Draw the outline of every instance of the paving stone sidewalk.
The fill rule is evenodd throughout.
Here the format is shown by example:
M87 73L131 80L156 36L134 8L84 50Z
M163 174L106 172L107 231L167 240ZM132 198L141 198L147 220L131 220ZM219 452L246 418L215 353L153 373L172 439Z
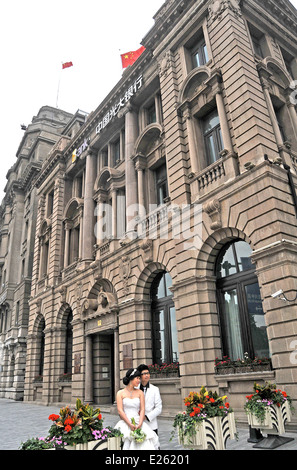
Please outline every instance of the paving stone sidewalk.
M51 423L48 419L48 416L53 413L59 413L59 407L52 405L48 406L14 401L5 399L0 399L0 450L18 450L22 442L33 437L45 437L49 430ZM159 434L161 450L176 451L184 449L179 445L176 437L170 442L170 437L172 429L172 419L166 418L159 418ZM227 450L262 450L253 448L253 444L248 442L249 434L248 428L237 428L238 436L238 440L227 440ZM287 432L285 437L292 437L294 440L273 450L297 450L297 429L296 432ZM102 412L105 426L114 426L119 419L118 415Z

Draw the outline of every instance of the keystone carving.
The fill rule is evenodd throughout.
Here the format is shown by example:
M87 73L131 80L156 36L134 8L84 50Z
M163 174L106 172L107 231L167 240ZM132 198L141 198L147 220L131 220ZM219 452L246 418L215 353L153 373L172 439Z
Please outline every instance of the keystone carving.
M219 200L215 199L206 204L204 208L205 211L209 216L211 220L211 224L210 227L212 230L216 230L222 227L221 214L221 204Z

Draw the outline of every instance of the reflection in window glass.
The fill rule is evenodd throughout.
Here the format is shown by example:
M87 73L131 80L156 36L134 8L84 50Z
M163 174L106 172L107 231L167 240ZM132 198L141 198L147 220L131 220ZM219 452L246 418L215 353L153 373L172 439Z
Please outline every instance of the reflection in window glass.
M170 310L170 316L171 332L172 352L172 362L177 362L179 361L178 344L177 333L176 320L176 316L175 307L171 307Z
M222 335L224 354L229 355L232 360L243 359L245 352L252 358L257 357L270 357L267 331L260 290L255 271L255 265L253 265L251 258L252 251L250 246L246 242L238 240L224 247L219 254L216 267L218 296L221 317Z
M246 242L242 241L237 241L234 245L236 252L239 270L240 271L244 271L253 268L254 266L251 260L251 257L252 251L250 247Z
M153 359L154 363L159 364L177 362L178 360L178 341L177 334L176 315L172 292L170 291L169 287L172 286L172 280L170 274L166 272L162 272L157 275L152 285L151 292L152 304L153 346Z
M222 277L226 277L230 275L234 274L237 272L234 254L233 250L231 245L228 249L224 250L222 250L218 258L217 267L217 277L221 278Z
M250 247L246 242L242 241L238 241L228 246L219 253L217 264L217 277L222 278L244 271L254 268L256 266L252 263L251 258L252 251Z
M256 357L269 357L269 348L266 327L259 286L257 282L249 285L245 286L249 317L253 342L254 349Z
M238 303L237 289L232 289L225 292L224 295L224 315L226 336L226 340L228 347L229 355L232 360L235 360L243 357L244 352L243 347L240 326L240 315Z

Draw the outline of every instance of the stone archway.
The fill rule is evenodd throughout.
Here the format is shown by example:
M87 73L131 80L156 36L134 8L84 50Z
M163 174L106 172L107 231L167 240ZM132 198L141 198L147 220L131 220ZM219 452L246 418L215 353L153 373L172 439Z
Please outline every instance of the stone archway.
M115 399L116 394L120 387L119 378L119 345L118 322L118 303L116 294L110 281L106 279L101 279L96 281L90 290L87 297L81 301L82 311L81 318L85 325L86 358L85 367L85 401L111 405Z

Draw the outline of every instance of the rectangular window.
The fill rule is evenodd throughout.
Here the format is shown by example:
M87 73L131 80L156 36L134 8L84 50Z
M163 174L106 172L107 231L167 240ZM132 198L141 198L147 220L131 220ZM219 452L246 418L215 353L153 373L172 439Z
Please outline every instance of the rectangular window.
M192 64L193 68L199 67L206 64L209 60L207 50L206 44L204 38L198 42L192 49L191 52Z
M282 48L280 48L283 58L285 66L288 72L293 79L297 76L296 73L295 73L295 77L294 74L296 71L296 60L293 55L292 55L288 52ZM295 63L295 67L294 65Z
M53 210L54 191L53 189L47 196L47 215L48 217L52 214Z
M160 205L164 204L165 200L168 196L168 192L167 173L166 164L163 164L163 165L156 169L155 172L156 189L157 199L157 204Z
M208 165L212 164L220 158L220 153L223 148L223 143L219 118L217 111L217 109L203 118L203 123L202 121L203 129L203 134L205 146L206 150L207 164Z
M265 34L260 30L256 28L253 24L249 23L248 26L252 43L254 51L254 54L261 58L264 58L270 55L271 55Z
M18 300L16 304L15 320L15 325L18 326L19 322L19 317L20 303Z
M83 188L83 176L81 175L76 178L76 195L78 198L82 198L84 193Z
M156 110L155 103L154 103L147 109L147 113L148 125L156 122Z
M262 58L264 58L264 55L262 51L261 45L259 39L253 36L251 36L252 38L252 40L254 51L255 54Z
M112 160L112 165L113 167L119 163L120 161L121 154L120 149L120 139L117 140L117 141L113 143L112 153L113 151Z

